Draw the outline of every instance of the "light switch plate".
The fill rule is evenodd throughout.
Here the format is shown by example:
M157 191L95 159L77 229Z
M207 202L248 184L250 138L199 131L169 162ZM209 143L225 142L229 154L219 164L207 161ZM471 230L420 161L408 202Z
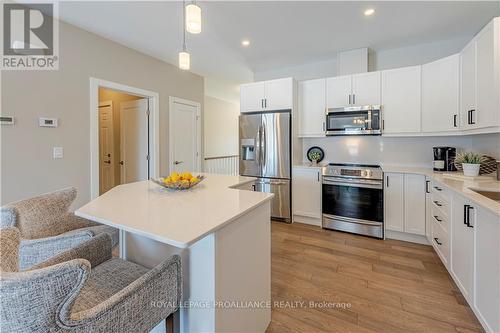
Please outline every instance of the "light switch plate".
M39 126L42 127L58 127L58 119L56 118L51 118L39 117Z
M53 147L53 158L56 159L62 159L63 157L63 147Z

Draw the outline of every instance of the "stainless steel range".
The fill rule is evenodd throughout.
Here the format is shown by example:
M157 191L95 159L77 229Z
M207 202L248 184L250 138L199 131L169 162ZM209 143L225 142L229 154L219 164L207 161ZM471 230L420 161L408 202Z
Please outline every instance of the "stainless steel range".
M330 164L323 168L322 193L322 224L323 228L331 229L358 234L379 238L384 238L383 215L383 173L380 166L372 165L348 164Z

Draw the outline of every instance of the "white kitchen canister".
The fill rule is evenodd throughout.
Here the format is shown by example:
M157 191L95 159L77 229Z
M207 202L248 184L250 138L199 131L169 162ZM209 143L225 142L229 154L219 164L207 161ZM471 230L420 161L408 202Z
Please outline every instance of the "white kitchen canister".
M474 164L466 163L462 163L463 173L465 176L476 177L479 175L480 168L480 164Z

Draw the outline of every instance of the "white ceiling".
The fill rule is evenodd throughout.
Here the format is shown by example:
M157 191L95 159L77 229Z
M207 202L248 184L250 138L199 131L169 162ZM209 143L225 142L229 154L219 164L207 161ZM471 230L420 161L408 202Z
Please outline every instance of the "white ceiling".
M329 1L315 2L281 1L277 2L261 1L246 2L236 1L217 2L213 1L198 2L202 8L203 18L202 33L198 35L187 35L187 45L191 54L192 70L203 76L235 82L251 81L254 72L320 61L334 57L338 51L362 47L368 47L374 50L393 48L465 36L472 36L493 17L500 15L500 1L435 2L359 2L355 1L343 2ZM182 44L181 34L182 2L164 2L152 1L114 2L61 2L59 12L62 20L176 65L178 52ZM376 12L372 17L365 17L362 12L367 8L374 8ZM251 41L250 47L244 49L240 43L244 37Z

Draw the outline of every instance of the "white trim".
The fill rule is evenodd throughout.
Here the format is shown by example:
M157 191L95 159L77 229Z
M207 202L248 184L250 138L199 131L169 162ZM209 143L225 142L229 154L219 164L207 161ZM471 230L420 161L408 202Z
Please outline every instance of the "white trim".
M99 106L98 90L100 87L109 89L150 99L150 120L151 124L150 129L150 143L152 143L152 149L150 149L150 175L155 178L159 177L160 164L159 143L159 94L155 92L145 90L113 82L90 77L90 188L91 200L99 196L99 151L98 104Z
M202 141L201 122L201 104L197 102L175 97L169 95L169 174L174 170L173 141L173 117L174 103L177 103L192 106L196 108L197 122L197 134L198 138L197 143L197 160L196 162L198 171L202 173L201 156L201 145Z
M395 231L386 229L385 232L385 239L391 239L404 241L421 244L427 245L431 245L430 244L426 237L421 235L412 234L403 232Z

